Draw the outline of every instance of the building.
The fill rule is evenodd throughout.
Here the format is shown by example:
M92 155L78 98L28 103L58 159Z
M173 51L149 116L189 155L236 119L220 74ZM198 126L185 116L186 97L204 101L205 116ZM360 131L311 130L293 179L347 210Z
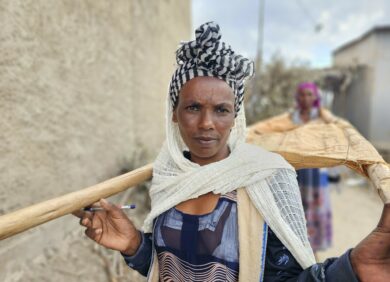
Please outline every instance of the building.
M338 93L335 98L333 108L335 113L346 118L369 140L382 152L390 151L390 89L389 85L390 63L390 26L382 26L373 28L358 38L336 49L333 53L333 63L335 68L353 68L355 71L351 83L344 93Z

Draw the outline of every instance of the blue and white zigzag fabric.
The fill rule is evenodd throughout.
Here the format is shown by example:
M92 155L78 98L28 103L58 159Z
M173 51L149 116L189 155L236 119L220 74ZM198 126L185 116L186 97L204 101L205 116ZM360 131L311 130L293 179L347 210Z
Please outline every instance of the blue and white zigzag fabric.
M253 62L242 56L235 53L228 44L221 41L220 26L214 22L207 22L199 27L195 32L196 39L192 41L182 43L180 48L176 52L176 58L178 66L172 77L169 89L169 92L173 109L178 101L178 96L181 88L186 82L195 77L202 76L210 76L219 78L227 82L233 90L235 97L235 105L236 115L239 111L243 101L244 87L244 83L245 79L253 75L254 71L254 66Z

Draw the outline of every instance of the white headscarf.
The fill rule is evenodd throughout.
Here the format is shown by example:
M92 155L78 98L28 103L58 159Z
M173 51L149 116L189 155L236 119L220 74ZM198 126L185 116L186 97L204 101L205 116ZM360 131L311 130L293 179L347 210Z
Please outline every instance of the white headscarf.
M275 234L292 253L302 267L307 267L316 262L307 237L306 225L298 186L295 178L295 170L280 155L269 152L259 147L245 143L246 127L245 113L243 108L239 111L235 120L235 124L229 136L228 144L231 152L229 156L223 160L202 166L192 162L185 157L182 153L188 149L181 137L177 123L172 122L173 106L170 95L168 94L166 112L166 140L153 166L153 176L150 190L151 204L151 210L144 222L144 232L152 232L154 219L164 212L184 201L198 197L209 192L224 194L242 187L245 187L253 203ZM270 186L267 180L278 173L281 169L289 171L295 186L277 185Z

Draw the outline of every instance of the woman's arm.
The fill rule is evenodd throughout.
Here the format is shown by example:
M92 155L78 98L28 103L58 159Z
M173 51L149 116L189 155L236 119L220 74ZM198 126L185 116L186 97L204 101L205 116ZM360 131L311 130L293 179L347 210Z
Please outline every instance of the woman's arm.
M127 265L131 268L137 271L144 276L147 276L150 267L152 254L152 243L151 236L153 236L149 233L150 234L140 233L143 235L141 236L142 240L141 243L137 251L134 255L130 256L127 255L123 253L121 253Z
M328 259L323 263L317 263L304 270L301 267L292 255L271 230L269 228L267 247L267 253L264 277L264 281L271 282L282 281L315 282L336 281L345 282L358 282L356 275L354 273L349 259L350 251L348 251L343 255L341 257Z
M306 281L338 281L342 282L347 281L376 281L381 282L390 281L390 204L385 204L383 211L382 216L376 229L371 233L353 249L348 251L340 257L328 259L323 263L317 263L304 270L299 265L291 254L274 234L270 229L267 246L267 256L265 270L265 281Z
M330 259L322 264L316 264L302 272L298 277L303 277L309 273L314 280L301 280L297 281L326 281L324 280L317 280L322 278L314 279L312 274L317 269L324 273L324 277L334 277L332 281L336 281L340 275L351 275L347 273L353 273L354 279L350 276L350 281L354 281L358 278L362 281L390 281L390 203L384 205L382 216L375 230L372 232L351 251L346 252L342 257L335 259ZM296 184L296 180L291 174L286 178L290 179L285 183L282 181L283 177L275 177L277 185L288 185L283 189L293 189ZM271 271L278 272L279 270L271 268L268 272ZM287 267L281 271L291 272ZM267 256L270 254L267 249ZM292 273L296 271L293 268ZM335 272L337 275L332 276ZM290 181L292 179L295 181Z

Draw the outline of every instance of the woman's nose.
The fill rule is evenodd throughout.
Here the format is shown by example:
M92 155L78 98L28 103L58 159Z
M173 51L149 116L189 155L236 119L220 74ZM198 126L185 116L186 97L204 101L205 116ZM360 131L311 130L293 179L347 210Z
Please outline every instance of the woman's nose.
M199 128L206 130L214 129L214 125L213 116L209 111L205 111L201 114L201 118L199 124Z

